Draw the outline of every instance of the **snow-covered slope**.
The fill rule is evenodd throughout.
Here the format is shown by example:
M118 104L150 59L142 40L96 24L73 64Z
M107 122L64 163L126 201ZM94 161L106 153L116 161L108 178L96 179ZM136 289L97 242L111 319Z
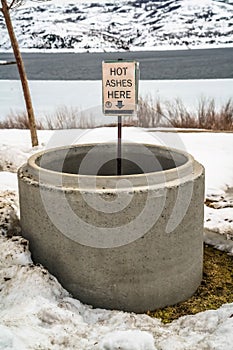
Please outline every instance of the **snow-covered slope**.
M215 46L224 46L233 45L233 0L135 0L97 1L53 0L48 2L33 3L29 2L23 7L17 9L12 14L15 29L21 49L68 49L74 51L94 51L139 50L162 48L167 48ZM0 50L9 50L10 45L2 16L0 16Z

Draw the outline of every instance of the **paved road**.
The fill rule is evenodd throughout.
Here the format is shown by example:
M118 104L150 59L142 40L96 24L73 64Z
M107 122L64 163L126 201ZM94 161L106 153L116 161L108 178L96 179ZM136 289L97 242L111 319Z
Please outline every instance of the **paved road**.
M177 79L200 79L233 78L233 48L225 49L214 49L192 50L145 52L107 53L84 53L80 54L70 53L25 53L23 56L29 80L101 80L101 62L105 60L121 58L126 59L137 59L140 63L140 78L144 80ZM18 79L17 69L15 65L0 65L0 79ZM0 60L12 60L12 54L6 54L0 53Z

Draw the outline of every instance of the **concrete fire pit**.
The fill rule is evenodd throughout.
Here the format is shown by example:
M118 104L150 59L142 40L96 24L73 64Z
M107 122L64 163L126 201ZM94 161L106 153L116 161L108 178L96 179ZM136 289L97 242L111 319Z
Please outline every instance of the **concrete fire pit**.
M201 282L203 258L203 222L204 168L187 153L159 146L134 144L123 144L122 176L116 176L116 144L107 144L72 146L52 149L33 155L18 172L22 234L29 240L33 259L47 267L51 273L55 275L64 287L83 302L98 307L138 312L142 312L173 304L186 299L193 294Z

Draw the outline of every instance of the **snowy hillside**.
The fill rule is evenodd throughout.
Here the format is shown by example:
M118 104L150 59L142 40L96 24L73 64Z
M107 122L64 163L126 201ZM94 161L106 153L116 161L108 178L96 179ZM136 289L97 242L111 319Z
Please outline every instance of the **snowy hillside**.
M47 2L34 3L28 2L24 6L12 12L12 16L16 33L20 44L21 49L57 49L77 51L99 51L132 50L161 49L185 47L190 48L212 46L233 46L233 0L137 0L95 1L55 0ZM10 46L3 19L0 15L0 50L8 50Z

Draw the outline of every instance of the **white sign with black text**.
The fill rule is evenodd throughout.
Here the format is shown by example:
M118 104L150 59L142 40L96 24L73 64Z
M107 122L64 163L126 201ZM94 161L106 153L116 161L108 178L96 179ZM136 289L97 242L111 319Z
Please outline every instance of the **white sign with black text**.
M103 113L106 115L132 115L136 113L138 100L138 63L135 61L124 61L120 60L118 61L106 61L102 63L102 73L103 95Z

